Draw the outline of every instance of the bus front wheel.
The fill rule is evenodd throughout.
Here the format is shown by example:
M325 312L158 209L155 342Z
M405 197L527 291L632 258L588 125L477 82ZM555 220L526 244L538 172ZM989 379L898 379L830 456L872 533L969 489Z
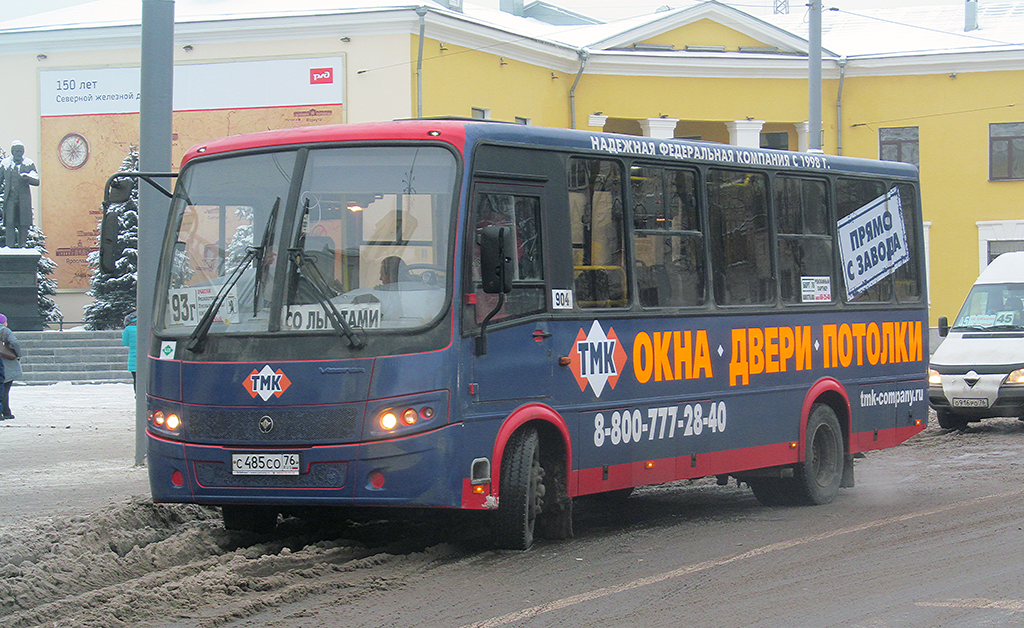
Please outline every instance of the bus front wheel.
M544 470L541 465L539 436L535 427L525 427L515 432L510 438L505 449L501 464L499 505L494 528L496 546L507 549L527 550L532 545L537 518L541 511L545 492L543 480Z

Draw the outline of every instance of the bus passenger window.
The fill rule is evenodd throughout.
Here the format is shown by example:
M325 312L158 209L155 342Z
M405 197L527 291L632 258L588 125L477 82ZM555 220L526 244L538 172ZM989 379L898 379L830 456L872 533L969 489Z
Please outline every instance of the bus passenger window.
M593 159L572 159L570 163L568 186L574 272L574 291L577 305L582 308L627 307L629 302L628 286L625 262L622 174L619 165L614 161Z
M767 304L775 301L775 283L772 267L768 221L767 186L764 174L716 169L709 169L706 186L708 194L709 227L713 284L716 303L720 305L740 305Z
M475 207L475 234L489 226L503 226L512 229L516 245L513 284L513 291L506 295L504 307L491 320L497 320L539 312L545 310L545 297L540 219L540 197L503 193L478 192ZM481 322L493 309L497 303L497 295L484 293L481 287L479 245L474 242L472 270L476 296L476 323Z
M669 169L636 165L631 168L631 187L634 233L635 269L639 301L643 307L698 306L705 302L705 266L704 237L699 218L696 182L696 174L692 171Z
M778 239L778 257L781 299L785 303L833 302L839 287L832 285L833 247L828 208L826 182L821 180L783 176L775 178L774 189L776 228ZM819 288L804 290L805 281Z
M881 181L844 178L838 178L836 182L836 195L837 221L839 221L885 193L887 188ZM871 302L888 302L892 300L893 293L891 277L886 277L868 288L856 296L852 301L856 303Z
M922 285L921 274L917 262L920 244L914 225L919 223L918 208L916 188L908 184L898 184L899 189L907 239L907 245L910 251L911 259L897 269L895 273L896 294L898 302L919 302L922 297Z

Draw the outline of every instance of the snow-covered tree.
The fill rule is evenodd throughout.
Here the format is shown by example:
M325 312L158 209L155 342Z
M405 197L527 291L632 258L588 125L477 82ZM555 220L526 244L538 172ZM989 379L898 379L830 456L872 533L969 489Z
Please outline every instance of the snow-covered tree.
M45 245L46 236L36 225L31 226L26 238L26 248L34 248L39 252L40 256L37 266L37 300L40 318L44 322L56 322L62 318L62 314L57 304L51 297L57 294L57 283L51 276L58 264L48 257ZM3 217L3 200L0 196L0 245L5 241L5 230ZM0 147L0 160L4 159L8 154Z
M91 267L90 290L86 293L94 298L94 302L84 307L86 328L96 330L121 328L126 315L136 310L137 273L138 265L138 182L135 178L121 180L132 185L130 196L125 202L111 205L106 210L117 214L119 223L117 249L122 251L113 273L104 273L99 265L99 251L90 253L88 260ZM137 147L132 146L129 153L123 161L119 171L137 171L139 164L139 155Z

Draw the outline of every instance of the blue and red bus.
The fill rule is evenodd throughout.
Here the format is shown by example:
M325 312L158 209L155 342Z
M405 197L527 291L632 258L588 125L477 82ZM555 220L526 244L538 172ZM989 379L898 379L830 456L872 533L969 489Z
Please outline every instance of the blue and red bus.
M746 483L762 503L826 503L853 480L853 459L861 452L894 446L926 428L927 319L919 184L914 166L870 160L489 122L449 119L298 128L230 137L195 146L184 157L173 193L158 271L148 379L148 465L154 501L221 505L227 528L267 530L292 509L311 506L418 507L489 511L498 546L525 549L537 538L571 536L573 498L591 494L627 495L634 487L709 476Z

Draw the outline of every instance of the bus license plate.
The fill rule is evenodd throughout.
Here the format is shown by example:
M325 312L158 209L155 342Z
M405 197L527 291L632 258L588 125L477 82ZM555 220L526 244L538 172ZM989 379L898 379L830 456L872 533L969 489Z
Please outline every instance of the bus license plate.
M232 454L232 475L300 475L300 456L296 453L272 454Z
M952 404L954 407L975 408L988 408L988 400L983 398L954 398Z

